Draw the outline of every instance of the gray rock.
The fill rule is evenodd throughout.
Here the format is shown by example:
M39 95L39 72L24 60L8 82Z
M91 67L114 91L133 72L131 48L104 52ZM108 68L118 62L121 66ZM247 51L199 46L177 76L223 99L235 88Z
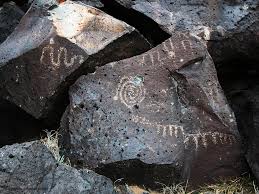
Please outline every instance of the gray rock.
M0 44L13 32L15 28L19 23L20 20L24 14L24 12L17 6L16 6L14 2L7 2L9 3L4 3L2 7L0 7Z
M95 67L114 61L130 57L150 49L150 44L132 27L123 22L116 19L93 7L78 3L68 1L59 5L34 3L30 9L22 19L15 31L10 35L4 43L0 45L0 66L3 66L0 72L0 83L6 94L5 98L19 106L24 110L36 118L48 118L61 112L59 107L64 107L64 103L63 99L69 85L81 75L89 72L93 72Z
M221 88L218 82L215 68L211 58L202 44L196 39L186 34L176 32L172 37L160 45L141 55L128 59L108 64L97 69L95 73L83 76L70 88L70 104L63 116L61 124L62 134L60 143L64 154L70 158L72 163L82 166L87 166L115 179L123 178L143 184L159 182L169 184L175 181L184 181L189 180L189 184L197 185L212 181L219 177L226 177L239 175L242 171L242 165L239 135L237 129L234 115L227 103Z
M104 6L101 2L100 0L73 0L76 1L81 2L87 5L89 5L95 7L100 8Z
M66 0L29 0L28 3L29 5L34 4L34 6L39 7L46 6L44 7L48 6L57 5L60 3L58 2L62 3ZM99 8L103 7L103 5L100 0L73 0L71 1L82 3L86 5L88 5Z
M259 105L258 101L259 97L259 90L258 85L253 88L249 88L249 91L246 92L246 100L244 97L243 102L244 102L248 103L245 105L249 104L249 113L245 112L244 118L247 118L246 123L242 123L245 130L244 131L247 138L248 136L248 149L246 155L247 160L249 165L250 166L253 173L257 180L259 180L259 150L258 152L259 144ZM248 102L245 101L248 100Z
M34 140L36 137L39 138L41 133L45 128L42 123L30 115L29 115L24 111L10 102L0 99L0 116L1 130L0 143L0 147L2 147L6 145L9 145L20 142L24 142Z
M15 144L10 146L6 146L0 149L0 191L2 194L33 193L37 194L44 193L58 194L59 193L73 193L116 194L112 182L107 178L99 175L89 170L76 170L76 169L66 165L57 163L52 154L44 145L36 141L20 144Z
M204 0L175 0L177 1L167 0L160 1L156 0L154 1L144 0L115 0L125 6L140 12L151 18L155 21L167 32L171 34L176 30L187 31L191 32L194 35L199 36L207 40L215 40L223 37L227 37L233 33L237 33L246 30L247 27L254 23L254 21L258 21L258 17L256 17L256 9L258 6L258 0L241 0L237 1L221 0L212 0L208 1Z

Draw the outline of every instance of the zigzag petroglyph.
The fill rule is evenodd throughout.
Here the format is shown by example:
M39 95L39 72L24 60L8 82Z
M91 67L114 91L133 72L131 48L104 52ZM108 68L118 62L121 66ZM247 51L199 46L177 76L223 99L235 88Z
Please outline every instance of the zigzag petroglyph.
M174 45L171 38L167 41L162 43L162 50L156 50L152 52L146 53L142 55L142 62L141 64L145 65L158 66L162 64L164 60L171 59L174 61L178 61L182 62L184 60L183 59L178 57L176 53L176 47L179 51L182 50L190 51L191 54L193 54L193 45L189 38L186 34L180 33L179 36L179 40L181 40L181 41Z
M190 134L186 134L184 131L184 127L176 124L167 125L163 125L155 122L152 122L147 119L143 117L133 115L132 117L132 121L139 124L146 126L146 127L155 128L158 135L161 135L162 137L166 137L168 136L178 138L182 138L183 140L184 145L186 149L194 144L196 152L200 146L200 145L206 149L209 143L218 144L228 144L232 145L236 142L236 138L234 135L217 132L209 132Z
M81 55L74 55L70 60L69 62L68 57L68 52L66 48L64 47L60 47L57 52L57 60L54 60L55 56L54 55L54 51L55 51L52 45L54 44L54 41L52 40L50 40L50 44L46 46L42 49L42 54L40 60L41 64L45 64L44 63L45 60L50 61L51 65L52 68L56 68L60 66L62 63L67 67L73 66L77 59L80 64L84 62L84 57ZM62 54L64 58L62 60Z
M199 145L201 145L206 148L207 148L208 144L209 141L216 145L217 144L229 144L231 145L235 143L236 142L236 138L234 135L217 132L204 132L206 133L189 134L185 134L184 137L184 144L186 148L194 143L196 151L199 147Z
M169 125L163 125L155 122L151 122L147 119L146 118L133 115L132 118L133 122L141 124L151 128L155 128L157 133L158 134L163 136L164 137L170 136L174 136L178 138L179 137L184 135L183 127L178 125L173 124Z

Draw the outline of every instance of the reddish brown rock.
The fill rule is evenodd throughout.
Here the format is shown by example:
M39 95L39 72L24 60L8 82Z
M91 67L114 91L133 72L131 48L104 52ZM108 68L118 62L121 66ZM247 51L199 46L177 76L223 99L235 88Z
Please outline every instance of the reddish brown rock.
M61 125L62 130L61 145L64 153L70 158L71 162L80 166L87 166L115 179L120 177L125 179L143 184L153 184L157 182L169 184L175 181L184 181L189 180L189 184L196 185L215 180L220 177L227 177L239 175L242 171L240 143L234 115L228 105L217 79L216 72L212 61L206 50L200 42L186 34L177 33L157 47L141 55L128 59L108 64L97 69L95 73L82 77L70 88L70 104L63 117Z
M16 29L0 47L0 66L2 66L0 73L1 84L6 93L6 98L37 118L46 118L60 112L60 107L64 107L63 96L68 86L79 76L93 71L95 67L113 61L129 57L145 51L150 48L149 43L132 27L123 22L116 19L95 8L79 3L75 3L68 1L56 6L52 6L48 9L43 6L33 4Z

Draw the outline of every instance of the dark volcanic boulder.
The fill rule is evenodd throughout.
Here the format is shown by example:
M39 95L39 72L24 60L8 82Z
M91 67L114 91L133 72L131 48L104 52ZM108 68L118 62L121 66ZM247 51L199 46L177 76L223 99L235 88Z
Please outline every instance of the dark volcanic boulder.
M259 15L259 0L188 0L165 0L161 1L137 0L116 0L120 5L132 10L137 11L147 16L156 22L167 33L172 34L176 31L187 31L204 41L208 45L208 49L216 65L229 56L235 54L240 55L240 53L244 54L249 57L252 55L258 56L258 37ZM103 1L108 2L104 5L113 7L116 3L110 3L113 1Z
M46 6L47 4L51 5L65 2L66 1L68 0L29 0L28 5L29 3L29 5L33 3L35 5L36 3L36 6L40 6L44 5ZM71 0L75 2L80 2L85 4L88 5L100 8L104 6L103 5L100 0Z
M95 73L82 77L70 88L70 104L63 117L61 125L62 130L61 143L63 151L71 160L75 164L92 168L97 168L101 172L114 178L124 177L144 184L148 182L172 183L172 181L189 180L190 184L199 184L211 181L217 178L239 175L241 171L241 159L240 142L234 115L227 103L217 79L216 72L211 58L201 43L196 39L186 34L176 33L175 35L155 48L141 55L128 59L108 64L97 69Z
M103 5L100 0L75 0L73 1L78 1L88 5L100 8L104 6Z
M13 144L18 142L22 142L34 140L36 137L39 138L42 131L47 128L43 125L43 123L39 121L15 105L11 103L8 101L0 99L0 121L1 125L0 130L1 134L0 139L0 147L7 145Z
M166 0L160 1L138 0L115 0L120 4L130 9L133 9L142 13L156 21L165 31L171 34L176 30L188 31L205 39L206 40L214 40L219 38L226 37L231 34L240 32L246 30L247 27L257 21L258 21L258 0L209 0L211 1L203 0Z
M13 32L15 28L19 23L20 20L24 14L24 12L17 6L16 6L14 2L3 3L3 7L0 7L0 43L1 43Z
M52 154L44 145L38 142L28 142L30 143L16 144L10 146L6 146L0 149L0 194L35 193L36 194L45 193L57 194L60 193L72 193L110 194L115 194L112 182L107 178L97 174L89 170L78 170L66 165L57 163Z
M242 113L247 115L243 115L246 120L245 119L243 125L244 127L246 123L245 132L247 133L245 134L248 138L248 150L246 156L248 163L251 168L254 175L257 179L258 182L259 180L259 150L258 152L259 146L259 95L259 89L258 85L253 88L249 88L250 91L248 91L244 94L246 94L246 98L242 99L242 102L247 104L243 104L243 107L245 105L249 108L248 111L245 111Z
M5 42L0 45L0 66L4 66L0 69L0 79L1 87L5 90L6 98L37 118L45 118L52 114L59 112L59 105L64 107L64 102L61 100L68 86L79 76L93 71L95 67L113 61L129 57L145 51L150 48L149 43L132 27L123 22L116 19L95 8L80 3L76 3L68 1L59 5L48 5L34 4L22 19L19 25L13 33L9 36Z

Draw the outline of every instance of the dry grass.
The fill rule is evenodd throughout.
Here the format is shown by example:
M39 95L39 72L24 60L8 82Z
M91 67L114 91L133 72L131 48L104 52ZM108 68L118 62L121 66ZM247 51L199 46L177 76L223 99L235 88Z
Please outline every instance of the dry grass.
M51 130L53 131L45 131L46 133L46 137L40 140L42 144L43 144L51 151L55 158L58 162L66 165L71 166L69 159L66 159L65 161L65 157L60 155L60 147L58 145L58 140L60 135L59 135L58 131L57 131Z
M220 183L212 185L208 185L200 189L200 193L203 194L204 194L209 191L213 193L214 194L259 194L258 191L257 187L255 185L254 181L249 177L241 177L243 178L238 178L233 180L227 181L221 181Z
M162 190L160 191L149 191L136 186L130 186L130 188L133 194L141 194L145 193L146 194L259 194L259 191L253 180L248 176L249 177L243 177L228 181L220 181L218 184L208 185L196 190L192 191L187 191L186 186L182 185L183 184L178 184L170 186L164 186Z
M162 185L164 188L159 191L147 191L146 189L136 186L131 186L125 185L126 190L129 191L129 190L134 194L259 194L259 191L253 180L250 176L243 177L228 181L220 181L218 184L208 185L194 191L187 191L187 185L180 184L176 184L171 186ZM58 131L46 131L46 137L41 139L41 141L53 154L56 160L60 163L71 166L70 162L62 156L60 154L60 149L58 145L59 134Z

